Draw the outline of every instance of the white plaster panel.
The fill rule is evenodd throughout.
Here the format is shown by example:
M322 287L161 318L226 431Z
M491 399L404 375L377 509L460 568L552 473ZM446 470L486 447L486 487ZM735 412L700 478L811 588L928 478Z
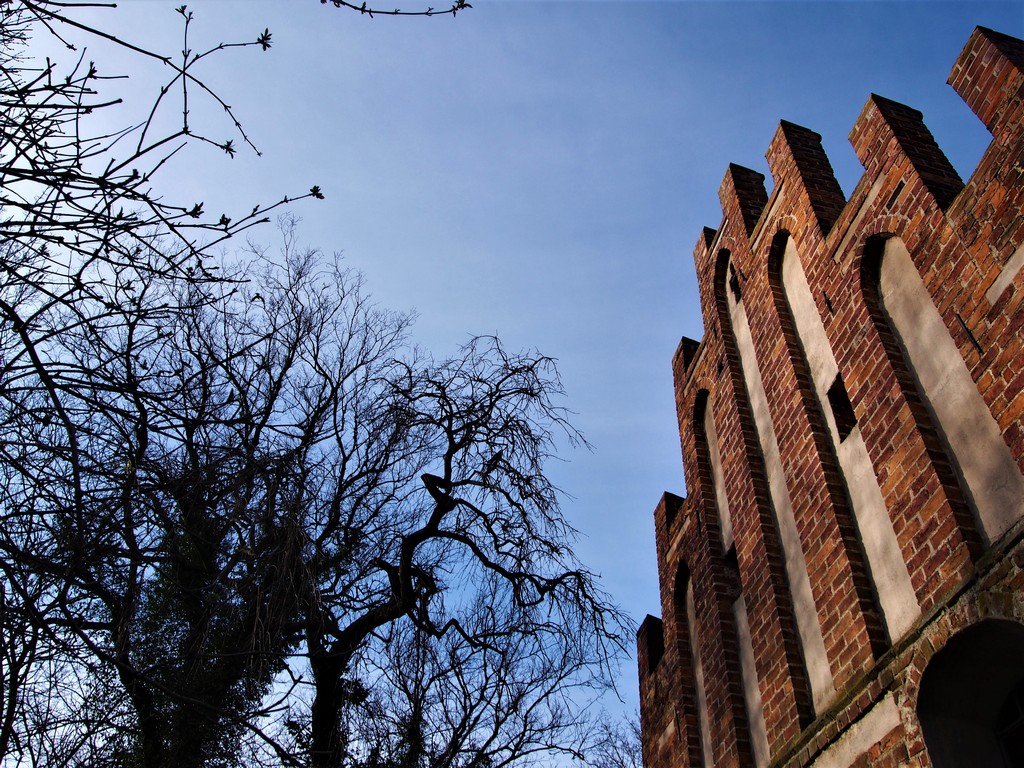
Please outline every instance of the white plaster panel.
M693 592L692 581L687 583L686 596L686 608L688 620L688 627L696 693L702 751L705 767L714 765L711 744L712 746L704 678L697 627L697 622Z
M741 675L750 732L755 768L767 768L771 757L763 706L753 652L751 635L745 602L742 594L733 604L732 608L739 642Z
M1024 242L1015 251L1003 266L997 279L990 287L986 293L986 298L991 306L996 302L1009 285L1013 282L1016 276L1024 266Z
M809 579L804 555L785 478L778 442L771 418L766 395L752 343L749 326L743 304L735 302L732 292L726 289L734 334L740 354L743 376L768 476L769 491L778 526L785 562L785 568L792 598L797 631L800 639L815 712L820 713L835 696L834 680L831 672Z
M883 305L901 341L915 376L935 417L974 504L988 542L998 539L1024 512L1024 480L941 317L931 299L904 244L895 237L887 241L881 267L881 286Z
M920 619L921 610L906 562L903 556L859 427L855 426L847 439L837 446L837 455L846 480L859 534L862 541L870 577L878 596L887 633L892 644L903 637Z
M733 534L731 516L725 485L717 434L710 397L704 415L704 432L707 440L718 514L720 520L723 549L727 553L733 544Z
M852 724L840 738L830 746L811 764L811 768L849 768L859 757L884 738L900 724L899 710L895 702L893 694L889 693L859 720Z
M881 608L883 621L890 640L894 642L903 636L916 622L920 614L920 606L870 459L858 427L841 442L827 393L838 372L838 366L803 270L798 252L790 239L783 259L782 278L787 300L813 381L820 408L827 420L831 441L844 476L852 507L854 520L863 545L866 564Z
M664 749L669 741L676 732L675 721L670 721L665 727L658 737L657 746L659 750Z

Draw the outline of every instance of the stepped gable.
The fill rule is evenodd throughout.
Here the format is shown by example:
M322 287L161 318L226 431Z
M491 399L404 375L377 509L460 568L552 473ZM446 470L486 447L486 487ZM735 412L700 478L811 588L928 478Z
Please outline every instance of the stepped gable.
M771 193L760 173L734 164L727 167L719 192L724 217L717 228L702 230L693 249L705 332L703 340L683 339L671 360L687 497L664 493L654 513L662 615L646 617L637 636L645 768L708 766L1020 766L1024 732L1024 636L1024 189L1024 41L981 27L972 33L948 81L993 135L991 144L969 178L961 180L915 108L871 94L849 136L865 172L848 201L841 192L817 132L782 120L767 148Z

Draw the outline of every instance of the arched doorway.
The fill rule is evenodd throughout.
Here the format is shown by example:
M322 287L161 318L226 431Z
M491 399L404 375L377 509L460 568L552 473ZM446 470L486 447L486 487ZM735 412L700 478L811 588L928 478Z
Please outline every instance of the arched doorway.
M972 768L977 765L995 768L1024 768L1024 626L1014 621L989 618L957 634L932 658L924 672L918 697L917 712L931 761L936 768Z

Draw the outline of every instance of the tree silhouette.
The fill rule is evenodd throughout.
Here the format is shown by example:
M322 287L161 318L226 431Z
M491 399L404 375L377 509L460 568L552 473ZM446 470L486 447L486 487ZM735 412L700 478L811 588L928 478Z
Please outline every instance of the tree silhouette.
M351 2L347 0L320 0L321 4L354 11L373 17L374 15L389 16L427 16L450 15L454 18L460 11L472 8L471 4L465 0L454 0L450 6L439 9L429 6L417 9L401 9L397 8L385 10L383 7L375 8L368 7L367 2Z
M72 17L78 3L17 1L0 4L0 300L0 469L4 476L0 536L5 707L0 746L23 761L46 763L54 755L97 765L97 749L111 754L130 749L135 725L143 731L160 715L157 689L147 690L138 671L127 623L143 608L140 580L154 567L152 530L134 530L133 483L148 440L145 422L132 422L132 409L147 407L141 392L147 377L143 352L160 343L163 325L217 297L226 279L209 265L209 254L222 242L265 220L284 200L231 217L206 217L201 202L178 203L162 197L157 183L190 144L205 143L233 155L236 142L252 146L230 108L199 78L206 59L230 47L270 48L268 30L251 41L193 53L187 46L192 16L185 6L178 9L185 43L180 56L162 55L116 38ZM169 74L138 122L111 133L96 117L118 103L102 94L107 75L72 44L72 36L108 40L142 58L161 62ZM213 140L189 122L189 103L201 97L212 101L225 115L236 138ZM145 680L160 680L161 669L146 670Z
M21 0L0 5L0 161L0 665L4 686L0 756L15 765L212 766L244 764L402 766L499 766L555 752L579 758L595 730L570 693L602 690L629 624L571 552L573 536L544 467L558 446L583 442L568 420L553 359L538 353L511 353L494 337L473 338L452 357L436 360L410 344L410 317L370 303L358 274L297 245L293 220L284 220L280 254L253 245L234 259L221 255L221 244L262 221L287 199L234 216L207 216L202 203L165 200L156 182L191 143L214 145L230 156L251 142L226 103L200 80L202 63L230 47L270 48L271 33L197 53L188 48L191 11L178 8L185 41L179 58L148 51L73 19L74 3ZM169 67L144 120L119 132L90 132L96 113L108 108L98 67L70 48L70 64L26 55L27 41L69 42L69 31L101 37ZM190 123L190 103L201 96L221 108L236 135L217 142ZM181 118L159 134L165 109ZM323 198L317 185L300 197Z

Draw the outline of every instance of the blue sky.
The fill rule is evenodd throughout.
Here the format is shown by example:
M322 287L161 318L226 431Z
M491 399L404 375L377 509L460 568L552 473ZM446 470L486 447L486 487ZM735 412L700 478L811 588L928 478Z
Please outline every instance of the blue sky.
M669 363L681 336L702 337L691 251L704 225L716 227L722 217L716 192L730 161L768 173L763 154L781 118L819 131L845 193L853 191L862 171L846 138L870 92L917 107L961 174L967 177L989 140L983 127L945 82L955 59L976 23L1024 37L1024 2L790 2L477 0L455 19L371 19L310 0L193 0L195 49L224 40L253 38L267 26L274 36L271 51L228 52L207 70L207 79L234 107L264 157L243 153L233 160L203 149L174 171L170 192L229 214L320 184L328 199L298 204L302 238L365 272L376 300L394 309L417 309L416 339L441 357L474 334L498 333L511 348L534 347L558 358L576 421L596 450L570 452L551 472L570 496L564 510L583 535L578 552L634 618L660 613L651 511L664 490L685 494ZM163 39L177 49L175 2L130 0L105 16L140 40ZM636 706L635 670L626 664L622 690L629 706ZM128 94L154 74L140 71L124 88Z

